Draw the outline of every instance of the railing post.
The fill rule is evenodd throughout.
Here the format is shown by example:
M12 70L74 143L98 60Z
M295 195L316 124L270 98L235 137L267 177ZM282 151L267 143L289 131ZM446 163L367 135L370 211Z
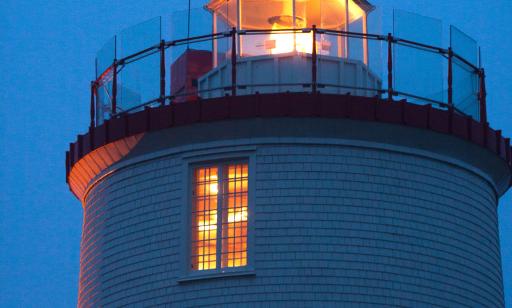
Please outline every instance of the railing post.
M160 102L162 106L165 105L165 41L161 39L160 48Z
M453 107L453 51L450 46L450 48L448 48L448 103L449 107Z
M316 25L312 25L312 38L313 36L312 43L312 93L316 93L317 91L317 49L316 36L317 30Z
M118 67L117 59L114 59L113 68L113 72L112 91L112 99L111 103L112 103L111 117L112 117L116 114L117 110L117 65Z
M90 128L96 127L95 126L95 103L96 105L95 96L95 92L96 83L95 81L91 81L91 85L90 102Z
M237 61L237 50L236 37L237 31L235 27L233 27L231 32L232 40L231 62L231 75L232 83L231 88L232 96L236 96L237 75L236 63Z
M480 122L483 123L487 123L486 97L487 96L486 89L486 85L485 80L486 78L485 71L482 67L479 72L480 86L479 92L480 110Z
M394 91L393 86L393 55L392 51L393 43L393 37L391 33L388 33L387 39L388 45L388 97L388 101L392 101L393 99L393 95Z

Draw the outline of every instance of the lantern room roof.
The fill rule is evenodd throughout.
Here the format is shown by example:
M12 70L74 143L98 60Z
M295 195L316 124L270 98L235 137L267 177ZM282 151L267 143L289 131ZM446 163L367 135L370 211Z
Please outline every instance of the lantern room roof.
M375 9L375 8L376 7L366 0L351 0L360 7L366 12L370 12ZM207 9L211 10L215 10L219 8L223 3L227 2L227 0L211 0L206 6ZM260 2L264 2L266 0L260 0Z

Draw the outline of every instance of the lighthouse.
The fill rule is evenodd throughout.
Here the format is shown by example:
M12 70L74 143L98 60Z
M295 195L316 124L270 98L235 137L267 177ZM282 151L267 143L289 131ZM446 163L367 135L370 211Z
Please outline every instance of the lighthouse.
M407 36L407 31L376 33L368 25L376 6L365 0L211 0L201 10L202 19L190 15L187 35L162 37L163 18L152 19L118 33L97 53L95 78L90 85L90 126L70 144L66 154L66 181L83 208L78 307L160 306L181 307L211 306L336 307L421 306L466 307L504 307L497 209L500 197L510 188L512 176L511 140L488 123L485 72L479 63L476 42L452 25L449 46ZM413 17L418 27L425 17L396 13L395 30L400 29L400 21ZM208 33L194 34L189 27L195 23L208 26Z

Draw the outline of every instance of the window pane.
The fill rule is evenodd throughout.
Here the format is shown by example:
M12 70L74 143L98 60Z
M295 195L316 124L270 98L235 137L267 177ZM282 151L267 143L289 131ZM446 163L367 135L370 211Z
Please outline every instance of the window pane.
M248 164L234 164L228 166L224 169L223 198L223 213L222 236L222 267L235 267L247 265L247 235L248 213Z
M217 222L218 169L215 167L209 167L205 168L196 168L194 174L192 200L193 198L192 221L191 266L193 270L207 270L216 268Z
M448 70L442 68L448 63L440 54L429 49L419 48L408 45L394 44L393 55L393 65L394 89L406 96L410 93L420 97L440 102L444 101L444 83L443 72ZM413 41L432 46L442 46L442 35L443 29L442 22L439 20L400 10L395 10L393 22L394 34L397 38ZM409 97L408 100L419 104L424 104L425 100Z

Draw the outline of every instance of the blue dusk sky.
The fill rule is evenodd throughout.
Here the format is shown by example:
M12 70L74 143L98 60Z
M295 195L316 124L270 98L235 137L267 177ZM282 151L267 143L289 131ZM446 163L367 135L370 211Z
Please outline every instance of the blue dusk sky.
M184 0L111 1L45 0L1 0L0 8L0 142L0 307L76 307L79 269L79 252L83 213L81 205L70 192L65 182L64 155L69 143L86 130L89 123L89 85L94 76L94 61L96 53L111 36L127 27L156 16L169 15L174 11L185 9L187 4ZM383 26L374 31L390 31L393 7L440 19L444 25L446 44L448 24L453 24L477 40L482 49L483 63L487 73L489 121L493 127L502 129L505 136L512 136L512 94L511 61L512 39L512 1L508 0L372 0L379 7ZM506 300L512 307L512 193L508 192L500 201L499 216ZM193 6L198 7L202 4L193 0Z

